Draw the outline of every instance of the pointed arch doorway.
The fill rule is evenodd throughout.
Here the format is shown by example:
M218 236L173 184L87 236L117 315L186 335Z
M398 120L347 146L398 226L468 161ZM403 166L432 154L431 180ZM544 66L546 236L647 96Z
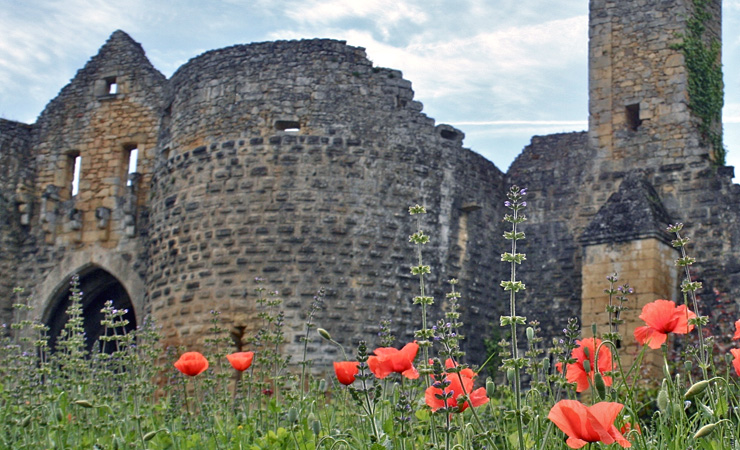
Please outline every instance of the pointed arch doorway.
M92 350L106 329L100 323L103 318L101 311L106 301L111 300L114 308L119 310L126 309L127 313L123 317L129 322L125 329L127 333L135 330L137 325L135 313L131 299L123 284L115 277L105 270L95 265L79 273L79 288L82 293L82 305L83 325L85 332L87 349ZM49 343L52 350L55 348L57 340L63 330L68 318L66 311L70 304L70 282L73 277L69 277L66 282L53 296L50 303L51 307L45 323L49 328ZM112 348L105 351L113 351Z

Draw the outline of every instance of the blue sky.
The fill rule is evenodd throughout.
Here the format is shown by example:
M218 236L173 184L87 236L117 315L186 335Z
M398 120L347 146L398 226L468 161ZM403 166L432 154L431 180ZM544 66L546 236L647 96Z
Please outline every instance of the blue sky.
M103 44L114 30L122 29L143 46L152 64L168 77L183 63L202 52L235 44L272 40L323 37L346 40L351 45L363 47L376 66L400 69L413 84L416 99L424 103L424 112L439 123L449 123L466 133L464 145L487 157L504 171L534 135L583 130L587 128L587 0L121 0L0 0L0 117L32 124L45 106ZM724 0L723 48L726 94L724 114L725 142L729 152L728 165L740 166L740 0Z

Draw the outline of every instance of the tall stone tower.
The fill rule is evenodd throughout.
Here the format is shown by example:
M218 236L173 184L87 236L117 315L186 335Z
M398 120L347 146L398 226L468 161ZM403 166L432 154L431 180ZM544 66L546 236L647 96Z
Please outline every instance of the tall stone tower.
M699 123L702 119L693 108L703 99L690 97L691 84L702 84L691 72L692 63L680 46L698 32L708 48L721 39L721 0L635 1L590 0L589 52L589 142L615 171L634 166L630 161L637 159L650 163L673 161L694 161L713 157L707 137L701 135ZM718 123L712 123L713 130L717 131Z
M670 244L671 236L664 232L666 223L690 222L692 234L721 233L714 218L725 205L700 200L708 191L729 192L732 168L722 167L721 126L721 73L719 69L719 46L721 22L721 0L635 1L591 0L590 6L589 53L589 146L596 156L593 172L596 176L594 188L582 193L582 205L601 205L579 239L583 246L582 295L582 319L585 326L591 323L606 325L604 278L610 270L619 272L638 288L623 334L630 340L635 326L641 324L637 317L642 305L658 298L678 300L678 285L683 274L677 271L674 262L677 254ZM709 240L703 246L704 271L716 267L722 256Z
M643 304L661 297L682 301L679 288L682 273L674 266L677 253L665 228L668 223L682 222L693 242L688 250L698 261L692 268L692 277L703 282L702 303L711 311L715 300L737 296L740 267L737 263L740 238L737 221L740 190L732 182L734 169L723 165L716 144L721 141L721 109L722 89L718 50L720 35L721 4L719 0L640 1L591 0L589 38L589 132L534 137L507 172L507 182L529 187L527 237L521 249L534 264L517 271L528 285L521 302L524 315L540 320L544 334L557 337L565 317L579 317L586 330L593 323L606 325L604 289L608 287L606 277L616 272L635 289L621 334L630 337ZM541 311L558 311L544 317ZM703 70L697 78L695 68Z

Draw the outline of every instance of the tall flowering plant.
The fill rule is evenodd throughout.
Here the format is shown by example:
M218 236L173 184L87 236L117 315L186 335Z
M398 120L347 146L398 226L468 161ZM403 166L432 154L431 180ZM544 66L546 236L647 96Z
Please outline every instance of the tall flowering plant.
M511 358L504 360L504 367L513 374L513 378L515 398L515 415L517 422L518 441L520 450L524 450L524 439L522 415L522 399L520 371L526 364L526 359L519 357L519 353L517 341L517 325L526 325L526 317L518 316L516 310L516 293L525 290L525 284L516 279L516 267L526 259L526 255L522 253L517 253L517 241L525 239L525 234L517 228L527 219L522 212L527 204L524 200L526 189L512 186L507 195L508 200L503 204L512 211L504 216L504 220L511 224L511 231L504 232L504 237L511 242L511 251L501 254L501 260L510 264L510 279L501 282L502 289L509 292L510 315L506 316L501 316L500 321L501 326L509 326L511 330Z

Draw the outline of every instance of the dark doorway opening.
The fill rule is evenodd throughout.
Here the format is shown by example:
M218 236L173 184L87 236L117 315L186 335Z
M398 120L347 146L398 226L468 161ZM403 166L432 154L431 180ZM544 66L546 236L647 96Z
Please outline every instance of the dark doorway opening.
M136 320L132 302L124 287L116 278L106 271L98 267L94 267L80 273L79 278L79 288L82 293L82 312L86 346L88 351L92 350L105 331L101 323L104 317L101 311L106 301L111 300L115 309L129 311L122 317L129 322L124 329L126 333L136 330ZM69 284L70 278L65 286L52 299L52 307L46 324L49 328L49 345L53 352L57 341L68 319L67 310L71 302ZM105 351L114 351L111 347Z

